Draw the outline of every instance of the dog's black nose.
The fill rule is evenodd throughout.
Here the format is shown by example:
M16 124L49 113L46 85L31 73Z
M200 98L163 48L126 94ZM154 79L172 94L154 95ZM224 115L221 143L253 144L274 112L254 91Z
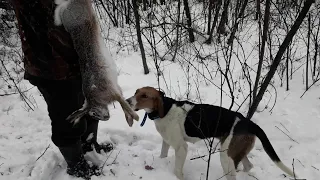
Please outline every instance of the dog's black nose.
M129 98L125 100L129 103L128 104L132 105L131 104L131 99Z

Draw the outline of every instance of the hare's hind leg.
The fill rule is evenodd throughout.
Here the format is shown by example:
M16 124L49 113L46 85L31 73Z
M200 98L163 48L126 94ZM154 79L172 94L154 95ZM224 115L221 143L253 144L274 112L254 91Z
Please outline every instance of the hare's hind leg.
M123 97L122 91L120 86L118 84L118 94L116 99L120 104L125 114L126 114L130 116L137 121L139 121L139 117L124 98Z
M136 119L134 120L139 121L139 117L130 106L127 101L123 98L122 93L121 87L117 84L116 87L115 91L116 91L114 98L114 100L118 101L120 104L122 108L125 115L126 120L129 126L131 127L133 123L133 119Z
M130 116L137 121L139 121L139 117L130 106L122 96L120 97L119 97L117 101L119 102L125 114L129 115Z
M119 94L118 94L116 99L120 104L122 108L125 115L125 117L129 126L131 127L133 123L133 119L136 119L134 120L139 121L139 117L133 110L123 97Z

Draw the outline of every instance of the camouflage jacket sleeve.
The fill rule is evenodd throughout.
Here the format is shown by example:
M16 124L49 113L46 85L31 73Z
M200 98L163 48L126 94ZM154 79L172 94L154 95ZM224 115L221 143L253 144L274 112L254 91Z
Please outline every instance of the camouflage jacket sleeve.
M25 68L25 78L29 79L33 77L56 80L70 79L75 78L80 76L80 71L77 52L73 48L72 40L70 36L62 26L55 26L53 16L55 7L54 0L12 0L18 24L19 33L21 40L23 53L24 55L23 60Z

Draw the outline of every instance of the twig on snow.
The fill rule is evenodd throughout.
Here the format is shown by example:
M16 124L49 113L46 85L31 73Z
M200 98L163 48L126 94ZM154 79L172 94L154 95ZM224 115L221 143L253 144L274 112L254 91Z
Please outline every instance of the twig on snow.
M117 153L117 154L113 161L111 161L113 162L107 165L108 166L109 166L116 163L114 162L116 161L119 154L120 154L121 150Z
M202 158L207 156L209 155L204 155L196 157L190 159L190 160L194 160ZM227 151L229 149L226 149L222 151L218 150L220 151L215 151L210 154L213 154L215 153Z
M111 168L110 171L115 177L115 174L113 170Z
M104 162L103 164L100 168L101 174L105 176L104 172L103 174L103 169L106 164L107 161L110 157L114 150L113 149L107 158ZM116 161L119 154L120 154L121 150L117 153L117 154L115 158L112 162L112 163L106 165L109 166L113 164L115 164L115 160ZM111 169L110 170L111 172Z
M46 148L44 152L37 158L35 162L37 162L46 152L49 148L50 147L50 143Z
M293 141L297 143L298 144L300 143L298 142L292 138L282 130L278 127L276 125L275 127L277 128L282 132Z
M219 180L223 178L228 175L231 171L229 171L229 172L220 177L221 178L219 178L215 180Z
M287 130L287 132L291 133L290 132L282 123L280 123L283 128Z
M258 178L250 174L247 175L250 176L258 180L260 180Z
M293 169L293 173L294 177L293 176L294 180L307 180L305 179L298 179L295 172L295 168L294 163L295 159L293 159L292 165Z
M10 92L12 93L8 93L0 94L0 96L8 96L12 95L19 94L19 92ZM34 88L35 86L32 87L26 90L22 91L22 93L24 93Z
M299 97L302 98L307 91L320 80L320 78L316 80L304 91L304 93Z
M114 150L112 150L109 155L106 159L101 167L101 172L104 167L107 161L110 157Z
M320 171L319 169L313 166L310 166L313 168L317 170L318 171Z
M292 163L293 171L294 179L296 179L295 169L294 162L295 159L294 158Z
M305 167L299 159L297 159L301 165L305 168Z
M1 63L4 69L9 77L9 78L13 83L16 88L21 96L22 99L33 112L34 110L33 106L32 108L31 105L34 106L34 105L29 103L27 100L28 100L25 95L20 89L15 81L11 76L3 61L1 61Z
M14 92L12 93L8 93L0 94L0 96L7 96L11 95L18 94L18 92Z
M103 174L103 169L107 161L110 157L114 150L112 150L109 155L106 159L103 164L100 168L100 170L101 174L105 176L104 172Z

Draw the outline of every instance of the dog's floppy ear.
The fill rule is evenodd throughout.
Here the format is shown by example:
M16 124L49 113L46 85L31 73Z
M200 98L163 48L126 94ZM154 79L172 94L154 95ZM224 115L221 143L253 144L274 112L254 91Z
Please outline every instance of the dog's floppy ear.
M164 112L163 101L162 97L164 96L157 96L154 101L154 106L157 111L158 111L160 119L161 118L165 117L164 116Z

